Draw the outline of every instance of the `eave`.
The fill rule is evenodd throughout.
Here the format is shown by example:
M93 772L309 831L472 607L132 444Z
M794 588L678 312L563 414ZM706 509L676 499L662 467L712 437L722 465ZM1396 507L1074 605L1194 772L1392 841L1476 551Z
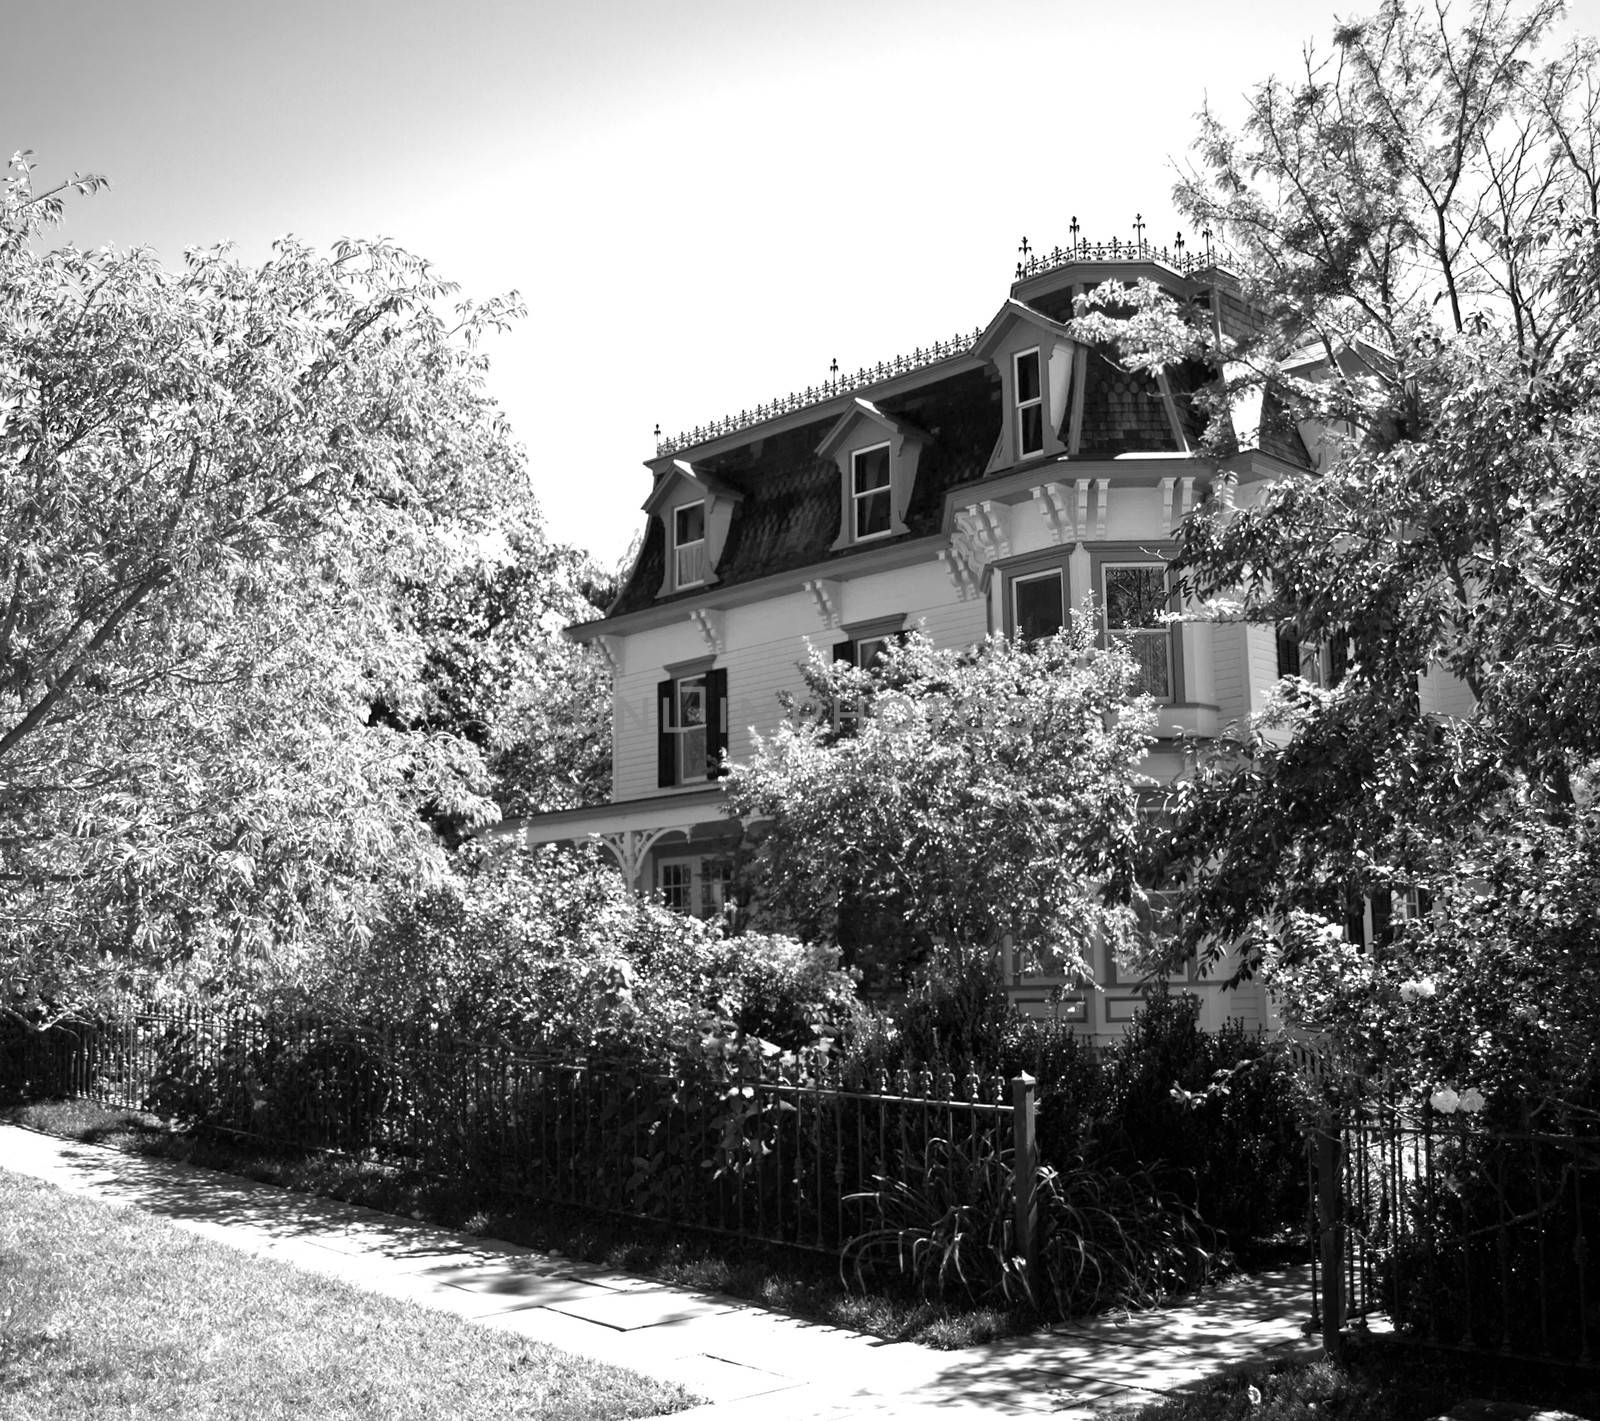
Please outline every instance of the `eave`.
M583 644L607 635L620 635L679 623L696 608L724 610L803 590L804 584L821 575L830 579L845 580L923 563L949 542L946 534L900 539L857 552L830 558L777 574L731 585L708 588L701 595L677 598L613 617L571 625L563 631L569 639Z

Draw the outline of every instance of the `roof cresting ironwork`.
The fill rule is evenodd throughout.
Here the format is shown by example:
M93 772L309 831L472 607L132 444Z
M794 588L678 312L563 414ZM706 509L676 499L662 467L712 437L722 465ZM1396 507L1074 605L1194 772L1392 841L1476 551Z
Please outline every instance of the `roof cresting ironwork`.
M655 431L657 456L671 455L779 417L867 389L904 374L968 354L983 332L981 327L865 367L843 375L836 357L832 359L826 381L665 438L657 425ZM1154 261L1186 275L1215 265L1217 257L1210 228L1201 232L1204 248L1189 249L1180 231L1171 246L1158 247L1145 239L1146 224L1141 214L1135 214L1133 241L1112 237L1109 242L1093 243L1081 238L1077 217L1070 219L1070 245L1036 253L1026 236L1021 240L1015 280L1019 281L1071 263Z
M1092 242L1082 237L1078 219L1073 215L1069 224L1070 241L1066 247L1057 246L1046 252L1035 252L1025 236L1019 246L1020 259L1015 266L1015 280L1020 281L1065 265L1087 262L1155 261L1186 275L1216 265L1219 255L1214 243L1214 234L1208 225L1199 233L1203 245L1191 249L1180 230L1170 245L1158 246L1146 238L1147 224L1140 213L1136 213L1133 224L1134 236L1130 241L1114 235L1107 242Z

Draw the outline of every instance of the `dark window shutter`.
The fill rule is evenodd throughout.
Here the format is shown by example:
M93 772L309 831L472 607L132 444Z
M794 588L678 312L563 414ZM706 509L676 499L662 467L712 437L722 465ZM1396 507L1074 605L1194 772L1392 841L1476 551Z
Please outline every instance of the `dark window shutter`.
M1298 676L1300 673L1300 650L1298 638L1293 623L1280 623L1277 628L1277 677Z
M707 704L707 778L713 780L721 777L721 757L728 745L728 707L727 672L725 668L716 668L706 672Z
M674 682L670 679L658 683L657 699L658 713L658 787L668 787L677 783L676 772L675 737L671 734Z
M1329 643L1329 668L1328 683L1330 687L1338 685L1343 679L1346 673L1348 662L1348 641L1346 637L1336 634Z
M847 640L834 644L832 651L832 660L837 661L844 661L854 665L853 642Z
M1374 946L1388 943L1392 937L1393 902L1390 889L1379 887L1374 893L1371 900Z

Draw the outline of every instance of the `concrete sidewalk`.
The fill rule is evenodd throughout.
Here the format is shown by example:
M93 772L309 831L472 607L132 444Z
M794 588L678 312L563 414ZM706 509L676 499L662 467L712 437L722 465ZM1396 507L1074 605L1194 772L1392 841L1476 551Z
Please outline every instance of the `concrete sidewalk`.
M681 1384L708 1402L684 1415L719 1421L784 1421L802 1418L1018 1416L1049 1412L1068 1419L1130 1410L1225 1370L1285 1355L1318 1355L1321 1347L1302 1333L1308 1287L1303 1269L1235 1281L1170 1310L1100 1319L1023 1339L944 1353L774 1314L731 1297L693 1292L520 1248L177 1163L138 1157L0 1124L0 1167L115 1205L132 1206L249 1253L273 1257L383 1294L437 1308L535 1340Z

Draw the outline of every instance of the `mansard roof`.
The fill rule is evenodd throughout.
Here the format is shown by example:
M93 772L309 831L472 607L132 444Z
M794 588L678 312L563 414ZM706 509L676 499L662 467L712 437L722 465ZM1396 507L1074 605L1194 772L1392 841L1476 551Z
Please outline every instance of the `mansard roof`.
M842 512L838 465L817 452L844 414L857 413L853 402L846 410L830 409L821 418L763 436L693 464L745 498L733 518L717 567L719 588L848 556L853 548L830 551L840 532ZM980 479L1000 428L999 391L986 369L969 369L922 387L872 402L886 417L927 434L905 520L909 538L940 532L945 494L955 486ZM690 589L669 598L656 595L665 578L666 542L662 521L652 517L636 566L608 615L616 616L680 598L691 599L704 589Z

